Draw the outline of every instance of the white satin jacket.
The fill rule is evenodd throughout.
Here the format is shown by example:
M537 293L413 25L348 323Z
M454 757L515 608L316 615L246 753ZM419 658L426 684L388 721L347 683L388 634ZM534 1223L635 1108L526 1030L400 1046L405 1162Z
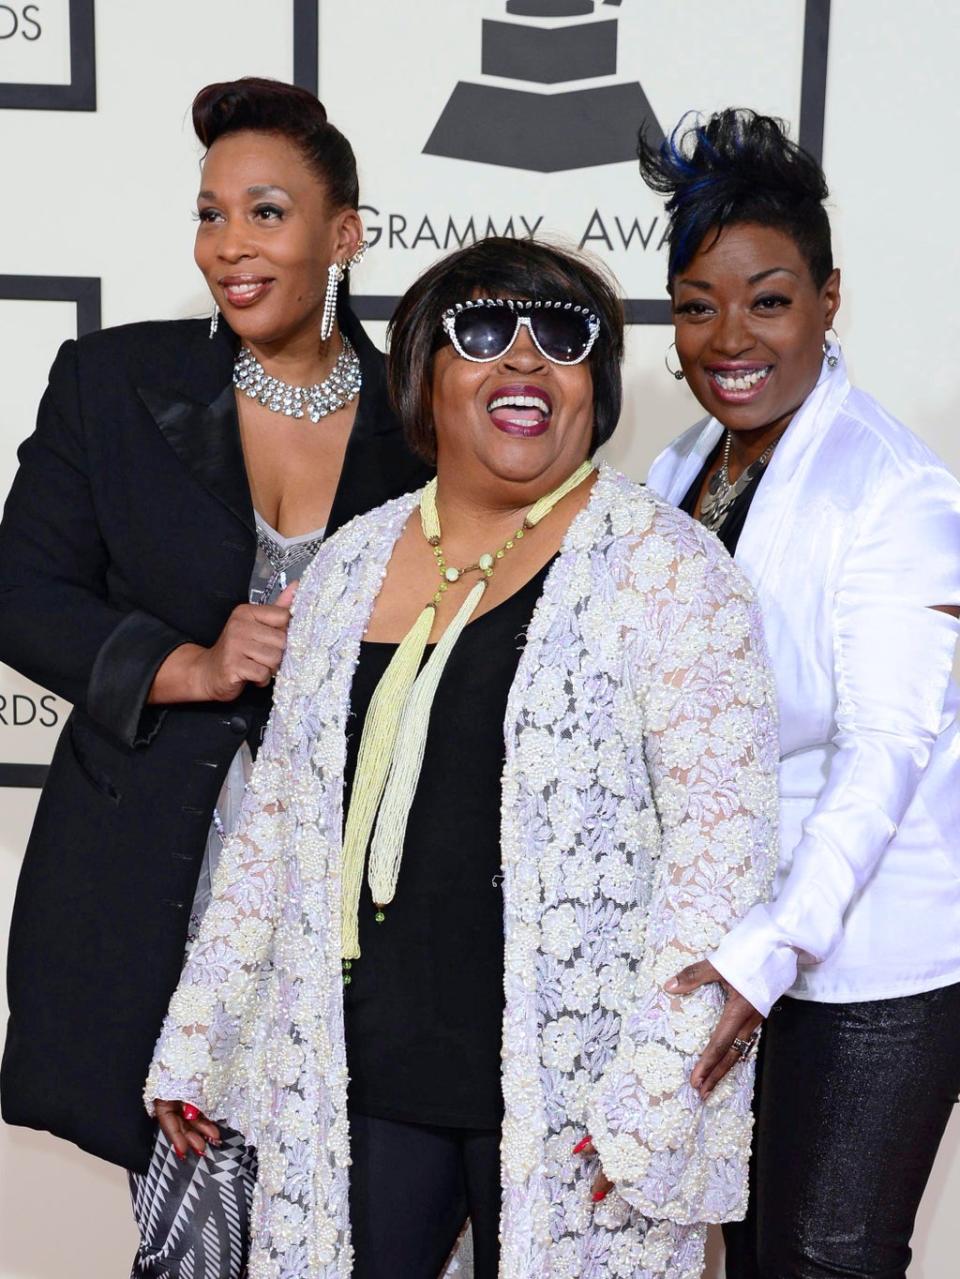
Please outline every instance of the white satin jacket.
M914 994L960 981L960 698L951 676L960 622L930 606L960 604L960 484L929 449L866 394L850 386L842 358L833 371L824 363L820 379L781 440L751 506L735 557L758 592L778 691L781 741L781 859L774 902L756 906L721 944L713 958L718 970L764 1014L782 993L823 1002L848 1002ZM654 462L647 482L655 492L678 504L722 435L720 423L704 419L674 441Z

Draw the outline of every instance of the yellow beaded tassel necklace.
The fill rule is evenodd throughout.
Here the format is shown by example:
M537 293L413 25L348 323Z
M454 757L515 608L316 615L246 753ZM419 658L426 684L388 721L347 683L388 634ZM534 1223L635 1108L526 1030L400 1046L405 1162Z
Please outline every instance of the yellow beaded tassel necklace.
M594 462L586 461L563 483L532 505L521 526L497 551L480 555L475 563L459 568L447 564L441 545L441 531L436 502L437 479L431 480L422 493L420 504L421 529L433 551L441 578L440 586L399 645L371 699L361 737L349 810L345 825L342 862L342 953L345 983L349 985L351 961L359 956L358 916L366 848L370 845L368 877L378 922L384 922L384 909L395 896L409 813L421 771L432 704L449 655L482 598L497 563L567 495L594 471ZM420 671L439 602L449 587L473 571L481 574Z

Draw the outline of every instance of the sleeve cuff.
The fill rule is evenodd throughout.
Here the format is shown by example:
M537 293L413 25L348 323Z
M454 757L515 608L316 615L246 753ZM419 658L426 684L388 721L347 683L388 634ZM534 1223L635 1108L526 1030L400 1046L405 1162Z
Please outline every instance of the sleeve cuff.
M206 1101L204 1091L195 1080L179 1080L161 1068L152 1068L144 1089L143 1099L146 1112L150 1118L156 1119L155 1100L172 1100L193 1105L207 1118Z
M146 745L155 735L165 714L164 708L145 706L156 672L166 657L176 648L189 641L186 637L147 613L135 611L126 616L108 637L97 653L89 679L86 708L90 717L129 747Z
M715 1093L703 1103L688 1087L674 1097L661 1099L664 1104L647 1107L636 1132L623 1130L623 1117L608 1116L603 1096L587 1109L586 1121L603 1172L614 1183L617 1195L635 1210L650 1219L684 1225L742 1220L747 1207L747 1166L753 1122L751 1107L755 1066L750 1061L722 1080ZM616 1080L617 1094L634 1090L636 1080ZM632 1129L638 1116L632 1112L625 1127ZM694 1064L691 1058L684 1064L687 1077Z
M766 1018L778 999L794 985L797 976L798 952L786 942L770 917L768 905L761 904L754 907L725 937L710 959L717 971Z

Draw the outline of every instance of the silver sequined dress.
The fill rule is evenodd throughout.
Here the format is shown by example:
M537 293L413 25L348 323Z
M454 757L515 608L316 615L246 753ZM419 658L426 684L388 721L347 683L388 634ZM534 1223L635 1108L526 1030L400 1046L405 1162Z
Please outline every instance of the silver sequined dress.
M324 528L294 537L283 537L256 511L257 551L249 587L249 601L253 604L273 604L290 582L299 580L312 561L324 538ZM211 883L224 841L236 827L244 790L252 765L250 746L244 742L233 759L226 775L208 833L206 846L190 917L187 944L188 951L195 939L211 896Z

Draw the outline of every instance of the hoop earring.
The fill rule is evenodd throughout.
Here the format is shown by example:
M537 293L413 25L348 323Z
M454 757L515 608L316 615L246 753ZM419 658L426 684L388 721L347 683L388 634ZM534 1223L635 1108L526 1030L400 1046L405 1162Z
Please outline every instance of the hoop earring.
M676 344L674 340L668 347L664 357L664 362L668 372L670 372L675 379L679 381L684 379L685 375L682 369L673 369L669 364L669 353L671 349L676 350Z
M832 371L838 365L842 349L835 328L831 327L826 333L833 333L835 350L830 345L825 338L822 346L822 350L828 366Z
M220 313L218 305L215 302L211 315L208 339L212 340L217 332L218 328Z
M326 342L332 334L336 318L339 285L345 277L346 272L344 266L335 262L328 267L328 280L321 322L321 339Z

